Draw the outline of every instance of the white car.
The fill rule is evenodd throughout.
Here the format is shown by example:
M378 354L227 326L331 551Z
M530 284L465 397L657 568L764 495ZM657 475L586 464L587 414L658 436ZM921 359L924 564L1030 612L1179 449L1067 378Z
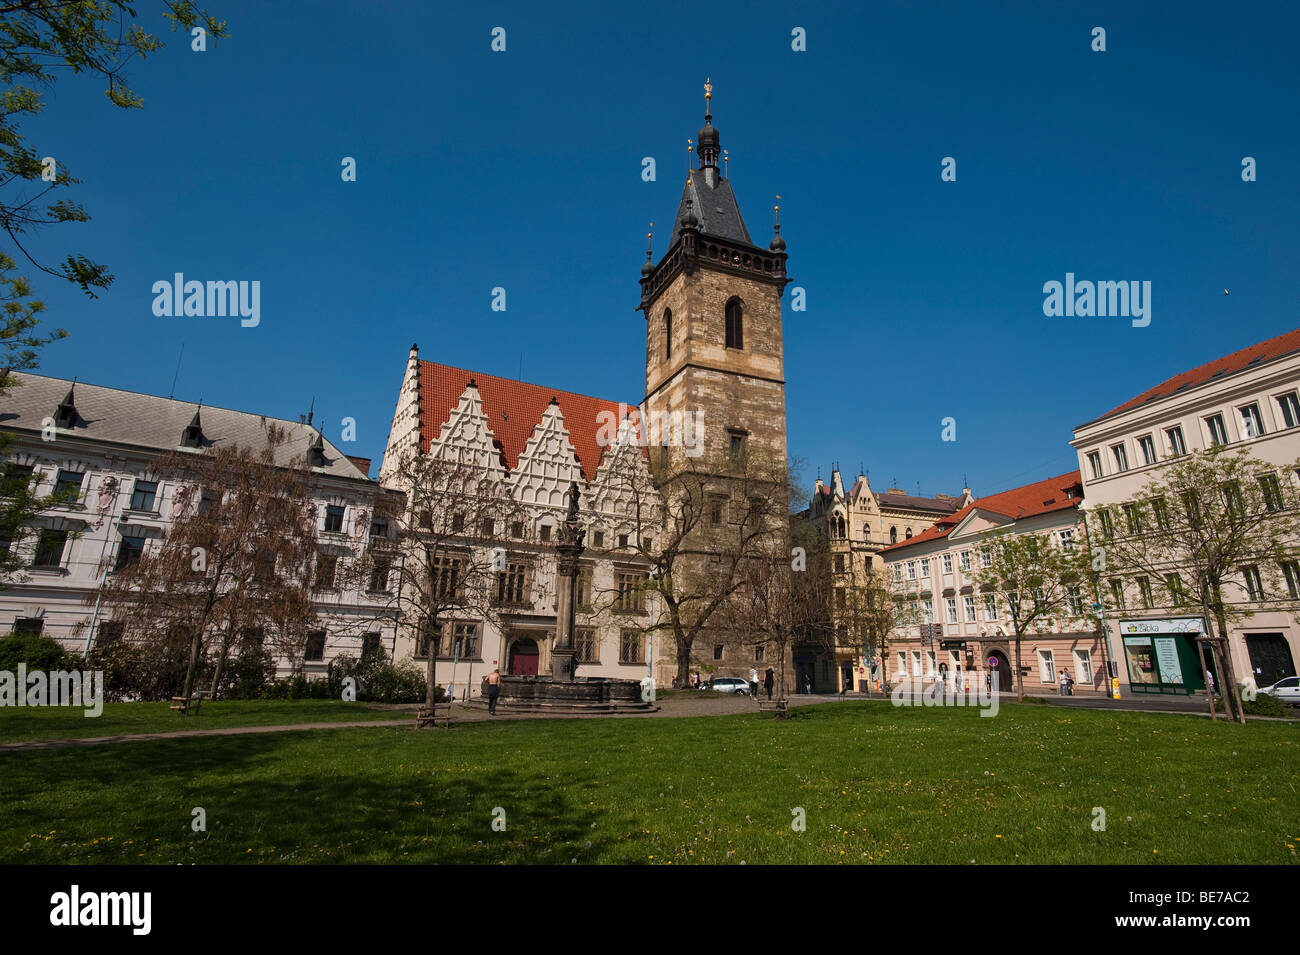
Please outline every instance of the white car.
M1258 690L1259 694L1267 694L1293 706L1300 706L1300 676L1292 676L1283 679L1272 685Z
M714 691L745 695L750 694L750 683L742 679L731 677L717 677L706 684L708 688Z

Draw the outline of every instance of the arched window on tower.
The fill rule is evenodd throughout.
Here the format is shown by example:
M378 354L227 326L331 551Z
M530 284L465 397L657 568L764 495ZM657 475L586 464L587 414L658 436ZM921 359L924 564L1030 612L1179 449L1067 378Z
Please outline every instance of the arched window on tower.
M663 318L665 337L665 359L671 358L672 350L672 336L673 332L672 315L671 309L665 308Z
M743 312L741 303L738 298L732 298L725 305L725 348L743 349Z
M864 522L863 527L863 540L866 542L871 542L871 538L870 527L869 523Z
M897 526L891 526L890 531L890 543L892 544L897 542Z

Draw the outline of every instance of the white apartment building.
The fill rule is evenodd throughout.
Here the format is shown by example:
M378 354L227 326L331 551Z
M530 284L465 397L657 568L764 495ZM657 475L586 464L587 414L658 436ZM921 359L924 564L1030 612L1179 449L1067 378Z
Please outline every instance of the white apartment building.
M1248 444L1255 458L1276 467L1279 479L1294 483L1300 479L1291 466L1300 456L1300 330L1294 330L1177 375L1076 429L1071 444L1078 454L1089 511L1118 505L1137 496L1163 463L1184 453L1224 445ZM1195 648L1196 636L1205 630L1201 618L1175 616L1159 605L1161 588L1116 578L1105 585L1110 653L1117 662L1122 693L1191 692L1204 688L1202 661ZM1244 574L1228 598L1253 605L1255 615L1230 627L1229 645L1238 679L1251 676L1260 687L1296 673L1296 661L1300 654L1300 628L1289 614L1269 609L1268 595ZM1290 575L1286 583L1295 592L1300 580Z
M4 468L7 478L22 480L39 473L37 493L48 494L56 488L74 488L78 494L74 503L50 508L37 518L33 534L0 545L20 548L25 579L0 587L0 632L43 633L77 653L114 636L114 624L94 612L94 596L102 580L117 567L159 546L183 504L177 497L178 484L151 473L150 466L172 451L237 445L259 450L265 446L268 423L282 426L291 437L278 451L284 463L303 454L311 458L320 552L315 593L316 625L307 638L302 665L308 676L323 676L330 660L339 655L359 656L364 644L376 643L393 653L397 626L386 616L388 581L370 580L374 593L335 588L332 573L322 577L322 565L355 554L381 527L372 520L381 487L367 476L370 461L343 454L310 425L90 384L24 373L16 375L19 385L6 397L0 427L16 436ZM280 674L289 672L288 661L281 661Z
M1030 533L1048 536L1056 546L1068 551L1082 543L1082 485L1077 471L978 499L924 531L881 552L895 593L909 601L918 622L894 633L883 664L892 683L934 681L943 671L974 689L988 671L996 671L1002 692L1015 691L1015 639L1007 608L998 596L982 594L975 579L983 561L979 549L991 532ZM1021 639L1021 665L1026 693L1057 692L1062 671L1068 670L1078 693L1106 693L1106 650L1091 609L1086 587L1082 589L1060 617L1038 621Z

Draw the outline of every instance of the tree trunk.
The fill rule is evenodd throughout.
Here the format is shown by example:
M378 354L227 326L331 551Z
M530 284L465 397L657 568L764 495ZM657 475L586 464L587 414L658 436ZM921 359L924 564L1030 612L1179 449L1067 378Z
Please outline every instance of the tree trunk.
M1214 692L1209 685L1209 679L1207 679L1207 694L1209 702L1209 710L1213 722L1217 722L1217 716L1214 698ZM1203 667L1208 677L1211 671L1210 664L1205 655L1205 646L1203 644L1200 655Z
M1023 702L1024 697L1023 674L1023 670L1021 662L1021 634L1017 632L1015 638L1015 646L1016 668L1015 679L1017 690L1018 701Z
M188 703L193 687L195 671L201 648L202 630L196 628L191 643L191 652L182 695L184 700ZM187 710L181 711L187 714Z
M223 634L220 651L210 686L209 695L212 700L217 699L220 685L220 680L229 655L230 641L230 634Z
M1246 722L1244 710L1232 662L1226 623L1221 608L1215 613L1215 620L1218 630L1218 640L1215 649L1219 656L1223 681L1227 684L1224 690L1225 702L1225 709L1229 710L1229 717L1242 724Z
M673 683L674 688L682 688L690 686L690 664L691 644L686 642L679 638L677 642L676 660L677 670Z
M436 657L438 648L435 643L434 639L431 635L426 650L428 657L426 671L426 697L425 706L432 708L435 704L435 693ZM438 628L434 621L430 626L430 634L438 634Z

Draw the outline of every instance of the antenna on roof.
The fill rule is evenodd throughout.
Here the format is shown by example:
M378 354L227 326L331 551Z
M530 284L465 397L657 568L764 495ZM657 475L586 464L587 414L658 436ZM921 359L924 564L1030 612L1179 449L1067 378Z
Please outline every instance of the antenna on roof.
M184 342L182 343L174 376L171 391L168 396L170 400L174 397L174 393L181 365L181 359L183 358Z
M311 400L311 404L309 408L309 412L307 413L306 422L309 426L312 425L313 418L314 414L314 395Z

